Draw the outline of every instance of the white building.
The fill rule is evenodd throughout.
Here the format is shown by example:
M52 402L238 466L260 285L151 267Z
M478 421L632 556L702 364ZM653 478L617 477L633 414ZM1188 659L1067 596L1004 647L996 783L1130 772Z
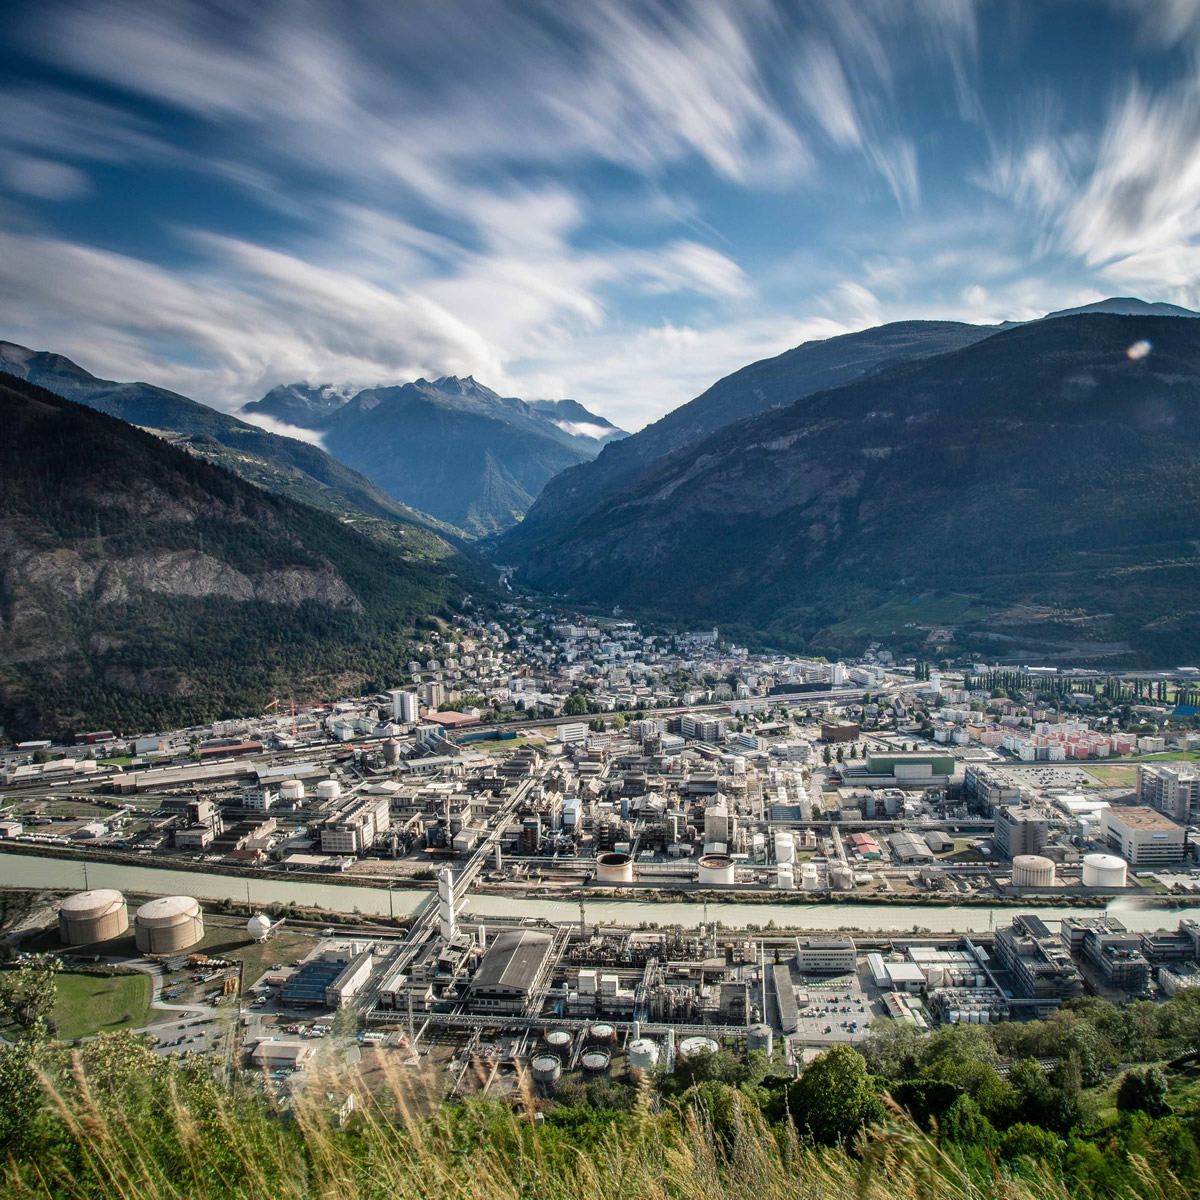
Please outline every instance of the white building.
M1102 818L1104 835L1109 847L1124 858L1133 866L1160 866L1179 862L1186 854L1186 829L1150 807L1136 806L1131 807L1112 807L1104 811Z

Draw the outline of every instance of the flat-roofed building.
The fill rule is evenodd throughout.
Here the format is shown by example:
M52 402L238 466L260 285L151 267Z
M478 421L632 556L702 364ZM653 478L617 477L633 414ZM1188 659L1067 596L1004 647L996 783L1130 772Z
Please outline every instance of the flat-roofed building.
M1159 866L1178 862L1184 858L1186 851L1186 829L1153 808L1142 806L1109 808L1103 812L1103 832L1108 846L1134 866Z
M995 931L995 956L1012 977L1014 993L1020 997L1041 1002L1046 1009L1056 1006L1062 1002L1082 995L1084 989L1083 980L1061 938L1053 936L1041 918L1030 914L1023 914L1016 917L1010 926Z
M838 974L854 972L856 968L856 947L852 937L837 937L796 939L796 966L801 972Z
M1139 804L1149 806L1177 822L1188 824L1200 821L1200 774L1193 765L1181 763L1159 763L1138 765L1137 796Z
M1023 855L1040 855L1046 846L1049 838L1049 824L1047 818L1032 808L1021 806L996 808L993 843L998 853L1010 859Z

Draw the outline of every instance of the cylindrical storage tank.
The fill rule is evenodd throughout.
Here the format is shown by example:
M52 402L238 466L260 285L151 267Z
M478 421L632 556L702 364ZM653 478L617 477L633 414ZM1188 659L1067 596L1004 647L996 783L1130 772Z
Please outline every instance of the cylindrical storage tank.
M638 1038L629 1044L628 1051L629 1067L645 1071L651 1070L657 1064L659 1053L657 1045L649 1039Z
M776 862L780 864L789 864L795 861L795 843L791 832L776 832L774 836L774 850Z
M533 1058L531 1064L531 1072L535 1084L548 1088L557 1084L561 1077L562 1071L562 1066L558 1057L552 1054L540 1054Z
M616 1027L605 1022L592 1025L588 1033L588 1042L604 1045L611 1045L616 1041L617 1035Z
M830 873L831 887L837 890L854 890L854 880L853 871L848 867L839 865L834 867Z
M388 738L382 744L382 753L385 763L389 765L395 765L400 759L400 750L401 744L398 739L392 738Z
M201 940L204 934L203 915L199 904L194 898L185 896L168 896L149 901L138 909L135 915L135 937L137 949L143 953L174 954L189 948Z
M1055 881L1055 866L1051 859L1037 855L1017 855L1012 861L1012 883L1014 887L1041 888L1052 887Z
M793 890L795 886L795 881L794 872L791 864L781 864L777 866L775 880L777 888L781 890Z
M632 883L634 879L634 867L631 855L623 853L610 852L601 854L596 858L596 877L598 882L615 884Z
M703 1053L717 1053L720 1048L719 1043L710 1037L699 1035L684 1038L680 1041L678 1051L680 1058L686 1058Z
M580 1059L580 1064L584 1072L590 1074L599 1074L607 1071L611 1063L611 1052L607 1047L593 1046L584 1051Z
M64 944L73 946L88 945L118 937L127 931L129 922L125 899L122 893L114 889L95 889L75 894L63 901L59 913L59 934Z
M316 794L318 799L325 800L330 800L338 798L341 793L341 787L339 782L333 779L319 781L316 786Z
M247 932L255 942L264 941L271 928L271 922L267 917L261 914L257 914L249 919L247 923Z
M572 1043L572 1035L568 1030L550 1030L546 1035L546 1044L548 1049L560 1057L564 1057L569 1053Z
M282 781L279 787L279 794L282 801L295 802L304 799L305 793L304 785L300 780L294 779Z
M747 1051L764 1050L769 1057L773 1051L773 1032L770 1026L765 1024L758 1024L750 1027L747 1032Z
M819 872L816 866L811 863L804 863L801 868L801 886L803 890L811 891L816 890L819 886Z
M709 854L701 857L698 861L698 882L703 885L728 886L735 884L735 873L734 860L729 855L719 854Z
M1124 888L1127 884L1127 864L1123 859L1111 854L1096 853L1084 856L1082 881L1084 886L1100 888Z

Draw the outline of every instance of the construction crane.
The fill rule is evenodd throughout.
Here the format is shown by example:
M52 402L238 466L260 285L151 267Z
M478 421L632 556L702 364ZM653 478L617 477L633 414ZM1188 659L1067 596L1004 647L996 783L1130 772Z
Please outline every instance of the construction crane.
M291 724L291 733L293 737L296 735L296 713L294 698L290 700ZM263 708L263 712L274 710L278 716L278 707L281 702L280 698L277 698Z

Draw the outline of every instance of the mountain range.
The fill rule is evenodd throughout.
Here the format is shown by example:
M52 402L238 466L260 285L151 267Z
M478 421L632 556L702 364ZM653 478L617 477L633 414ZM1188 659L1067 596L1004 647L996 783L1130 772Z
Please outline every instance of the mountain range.
M241 410L248 419L266 417L316 431L328 452L368 476L394 498L443 520L474 537L500 532L519 521L547 481L567 467L592 459L606 443L624 436L622 431L573 400L527 401L501 395L471 378L448 377L361 389L300 383L278 387Z
M276 434L171 391L145 383L122 383L96 377L63 355L38 351L0 340L0 371L26 380L70 400L156 432L186 450L226 468L267 490L324 508L398 542L410 553L438 558L450 551L442 535L451 531L432 518L396 501L368 478L343 464L316 445Z
M375 689L403 676L411 631L457 609L479 584L472 565L450 552L440 561L414 558L399 546L364 536L330 513L263 490L224 469L117 418L69 401L13 375L0 374L5 436L0 441L0 725L16 736L62 735L98 727L141 730L179 726L256 711L275 696L332 695Z
M670 416L551 482L521 525L499 540L495 551L530 586L678 620L722 621L767 644L842 650L878 637L919 646L932 634L986 656L1009 650L1065 655L1128 654L1142 661L1179 661L1200 650L1200 554L1200 323L1171 316L1122 314L1142 302L1112 301L1118 312L1090 311L1004 328L905 323L807 345L737 372ZM760 410L721 424L721 415Z

